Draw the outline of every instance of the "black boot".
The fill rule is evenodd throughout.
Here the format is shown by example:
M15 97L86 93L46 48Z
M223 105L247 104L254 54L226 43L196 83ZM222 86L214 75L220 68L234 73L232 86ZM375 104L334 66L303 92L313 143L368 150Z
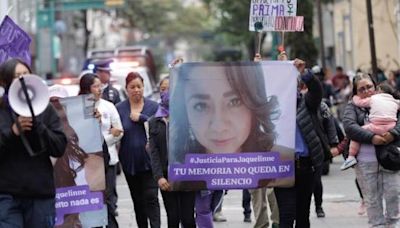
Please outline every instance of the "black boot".
M325 215L324 211L322 207L317 207L316 209L316 213L318 218L322 218L326 216Z

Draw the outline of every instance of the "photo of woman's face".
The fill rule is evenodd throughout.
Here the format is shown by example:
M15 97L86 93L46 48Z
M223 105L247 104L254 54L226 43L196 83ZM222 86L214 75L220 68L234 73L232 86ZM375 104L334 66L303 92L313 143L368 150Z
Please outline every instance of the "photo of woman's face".
M185 87L185 102L189 125L197 141L206 148L206 153L229 153L240 152L242 146L250 134L252 122L251 111L245 106L240 97L231 87L225 75L224 67L210 67L206 69L202 68L194 68L191 72Z

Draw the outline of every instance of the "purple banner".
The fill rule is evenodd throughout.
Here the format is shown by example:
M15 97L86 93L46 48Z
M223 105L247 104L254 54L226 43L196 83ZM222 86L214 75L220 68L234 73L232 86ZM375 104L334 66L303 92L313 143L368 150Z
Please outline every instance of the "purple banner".
M64 221L64 215L68 214L85 212L88 211L93 211L102 209L104 205L103 198L103 192L90 192L88 185L80 185L82 186L77 186L61 188L57 188L56 193L56 225L61 225Z
M26 62L29 66L31 63L31 58L29 50L29 46L31 42L31 39L27 33L23 30L16 24L14 22L10 17L6 16L5 17L0 26L0 64L6 61L11 58L18 58Z
M257 153L225 154L186 154L184 164L172 164L169 168L169 179L172 181L205 181L207 184L207 189L237 189L258 188L260 180L264 180L289 177L294 177L294 165L293 160L285 161L280 160L279 152L261 152Z

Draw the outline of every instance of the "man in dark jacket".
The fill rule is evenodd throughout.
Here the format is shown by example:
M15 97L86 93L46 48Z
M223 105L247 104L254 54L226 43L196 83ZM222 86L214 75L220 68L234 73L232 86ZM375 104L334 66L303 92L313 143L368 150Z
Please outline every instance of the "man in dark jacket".
M113 61L114 60L107 59L105 60L99 60L95 62L94 63L95 67L94 69L94 73L98 75L100 80L102 84L102 98L113 103L115 105L121 101L120 96L120 95L117 89L112 86L110 82L111 74L111 70L110 65Z
M295 162L295 186L290 188L275 188L275 193L278 203L280 218L280 222L279 227L284 228L293 227L294 221L296 221L296 227L306 228L310 227L309 216L311 197L313 189L315 170L322 165L324 158L324 144L322 140L325 136L318 115L319 110L322 98L322 88L319 81L310 70L305 69L305 62L297 59L294 63L300 73L300 81L307 85L308 90L305 94L301 94L299 89L298 93L296 123Z

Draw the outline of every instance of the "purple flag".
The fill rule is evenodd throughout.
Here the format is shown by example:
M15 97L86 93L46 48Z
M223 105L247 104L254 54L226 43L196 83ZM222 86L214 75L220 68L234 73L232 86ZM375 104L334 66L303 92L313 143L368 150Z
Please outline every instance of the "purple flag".
M27 33L22 29L9 17L6 15L0 26L0 64L6 61L11 58L18 58L30 65L31 63L31 58L29 50L29 46L31 42L31 39Z

